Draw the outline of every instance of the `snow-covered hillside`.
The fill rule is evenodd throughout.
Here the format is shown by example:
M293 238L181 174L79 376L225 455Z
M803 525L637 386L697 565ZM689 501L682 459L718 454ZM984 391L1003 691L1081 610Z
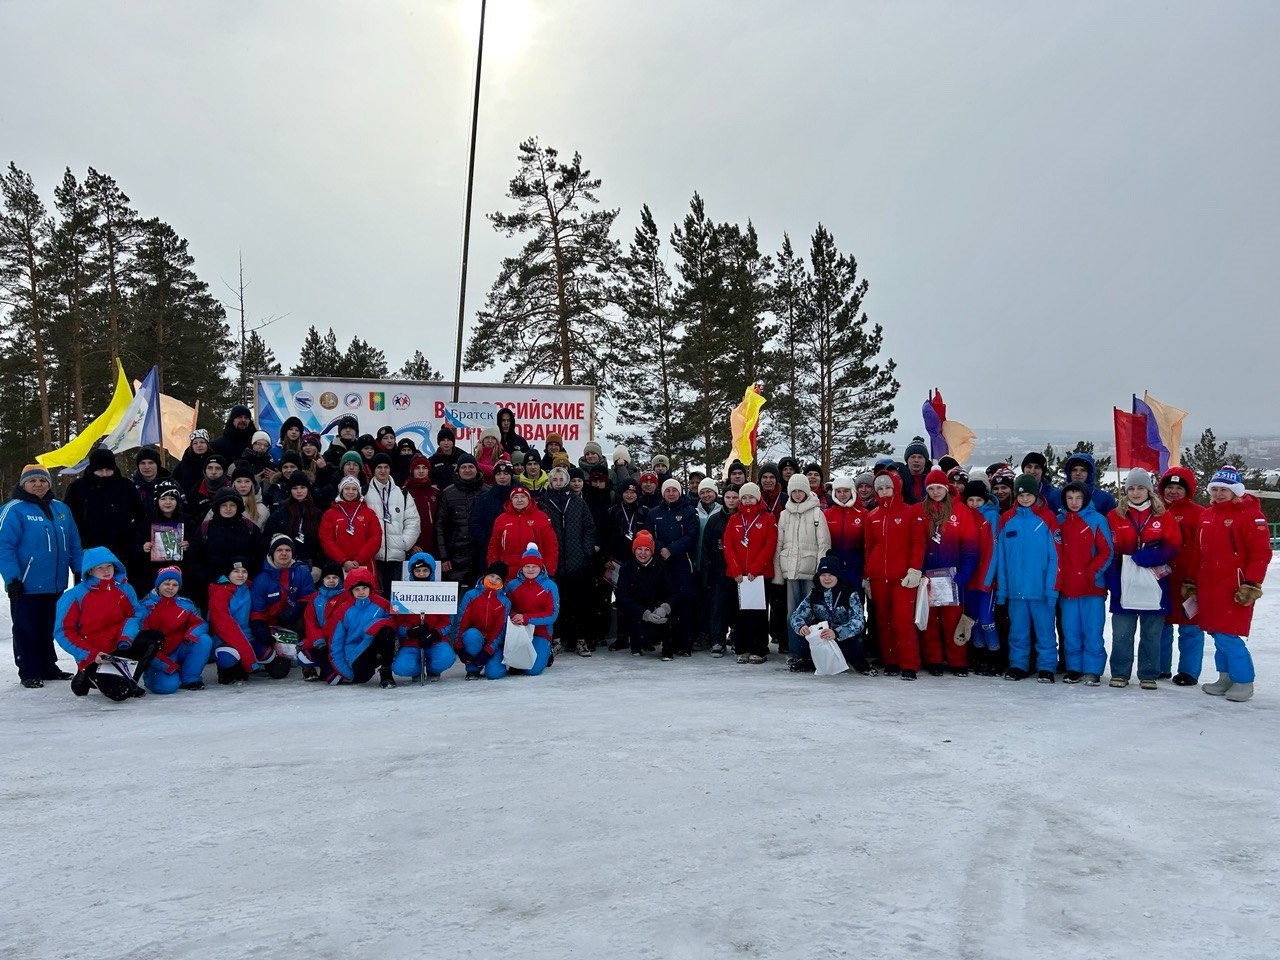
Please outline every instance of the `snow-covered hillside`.
M334 689L289 679L111 705L96 694L77 701L64 684L37 692L20 689L5 646L0 681L0 956L19 958L548 958L940 958L1094 960L1158 957L1274 960L1280 953L1280 776L1275 735L1280 714L1280 587L1260 602L1253 644L1260 673L1254 702L1237 705L1163 683L1158 693L983 679L818 678L705 657L669 664L617 654L562 658L542 677L465 684L454 674L438 685Z

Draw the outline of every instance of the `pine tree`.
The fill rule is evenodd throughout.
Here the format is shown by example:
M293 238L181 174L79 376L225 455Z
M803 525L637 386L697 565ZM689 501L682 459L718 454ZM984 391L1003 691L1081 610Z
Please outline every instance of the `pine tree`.
M813 319L810 334L811 408L805 412L817 434L816 454L829 471L858 463L890 449L886 436L898 428L892 411L899 384L894 375L896 364L892 359L878 363L884 332L879 324L868 330L869 319L862 306L870 285L865 278L858 279L856 259L839 253L832 235L819 223L811 240L811 304Z
M774 268L771 258L760 253L758 235L749 220L745 229L726 223L719 227L724 258L727 335L717 365L726 389L725 400L736 406L747 386L763 381L775 366L776 349L772 344L782 326L770 312L774 296L771 284Z
M467 348L465 364L474 371L506 363L505 382L593 383L601 396L609 395L611 380L609 353L598 348L615 337L617 320L609 311L608 287L618 258L618 245L609 235L618 210L595 209L600 181L583 168L578 153L566 164L554 148L541 146L535 137L520 143L517 175L510 182L507 195L518 205L515 213L495 212L488 217L498 232L508 237L529 236L519 254L503 260Z
M282 375L282 368L271 349L257 331L253 331L248 334L245 345L243 359L240 369L240 377L245 384L253 384L255 377L276 377Z
M123 336L121 314L130 257L142 232L141 220L130 204L130 200L111 177L103 174L90 167L86 177L84 189L92 208L97 262L96 270L101 273L105 286L102 299L109 359L109 381L114 382L115 361L120 355L120 342Z
M51 273L57 296L53 309L54 340L64 354L69 353L68 362L59 363L55 379L70 404L59 418L61 442L66 442L72 430L78 430L85 422L86 403L95 408L104 398L105 372L110 369L106 358L102 356L93 371L86 371L87 358L92 359L97 339L95 294L101 274L95 254L96 210L84 188L68 167L54 193L58 221L53 232L51 248Z
M1195 474L1197 486L1197 499L1207 503L1207 487L1213 475L1222 465L1229 464L1234 465L1243 477L1248 468L1245 459L1240 451L1230 449L1229 441L1218 443L1215 433L1211 428L1206 428L1202 433L1193 447L1184 449L1181 460L1182 466L1190 470Z
M609 437L615 442L626 444L637 463L641 454L670 454L686 447L690 437L681 430L681 415L688 402L688 392L676 374L676 359L682 336L671 312L671 279L661 255L661 235L648 205L642 206L641 221L622 263L615 298L626 318L619 344L611 347L617 354L614 394L617 404L618 431Z
M1062 460L1057 454L1051 443L1047 443L1042 453L1046 461L1046 476L1051 478L1058 473Z
M404 363L398 372L392 375L395 379L422 381L441 381L443 377L442 373L434 369L429 359L419 349L414 351L414 355Z
M298 362L290 369L290 377L319 377L330 378L339 376L343 358L338 347L335 332L330 328L325 336L321 337L315 326L309 326L300 351Z
M374 348L360 337L353 337L338 365L337 377L364 379L385 379L388 375L388 369L384 351Z
M42 441L46 448L53 447L53 438L49 391L49 361L46 348L54 290L51 282L49 259L54 224L36 190L31 177L11 162L0 184L3 200L3 210L0 214L0 301L14 310L10 321L20 320L23 324L16 329L29 339L29 348L34 361L42 427Z
M796 256L789 235L784 233L782 247L777 256L777 269L773 292L772 310L779 323L779 348L776 352L772 394L768 406L769 414L765 419L770 425L762 433L770 441L780 439L787 455L798 458L803 448L801 442L807 422L803 414L804 402L804 384L808 376L807 361L812 335L813 314L811 281L803 256Z

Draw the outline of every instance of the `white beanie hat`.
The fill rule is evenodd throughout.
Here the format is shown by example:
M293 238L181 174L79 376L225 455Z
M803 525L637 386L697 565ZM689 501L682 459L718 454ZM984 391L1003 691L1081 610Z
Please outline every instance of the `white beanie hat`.
M630 463L630 456L626 446L622 445L615 446L612 456L612 462L616 463L620 462L625 463Z
M705 490L711 490L714 494L719 492L716 482L712 478L708 477L700 482L697 489L699 494Z
M740 497L745 497L749 496L755 498L757 501L761 499L761 489L755 482L749 481L739 487L739 493Z
M794 473L788 481L787 488L788 495L795 492L803 492L808 493L811 489L807 477L802 473Z
M678 492L683 492L683 488L679 480L673 479L667 479L662 484L661 490L665 494L668 488L674 489Z
M271 438L265 431L259 430L254 432L251 439L251 444L261 441L271 444Z
M856 489L854 478L850 476L841 474L833 478L832 483L832 490L844 488L852 491Z

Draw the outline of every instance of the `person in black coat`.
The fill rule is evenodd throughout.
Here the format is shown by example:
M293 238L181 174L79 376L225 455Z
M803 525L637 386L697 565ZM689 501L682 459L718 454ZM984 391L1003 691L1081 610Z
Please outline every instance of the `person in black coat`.
M153 588L156 574L164 567L173 566L183 572L182 595L198 600L190 591L190 586L187 582L187 572L190 566L192 532L185 510L183 492L175 480L170 479L157 482L155 488L154 504L147 520L137 526L132 554L123 560L127 567L129 582L141 599ZM174 523L184 525L180 545L184 555L181 561L163 560L152 556L153 548L152 523Z
M531 450L526 439L516 431L515 414L510 408L504 407L497 412L496 421L501 445L513 462L517 462L517 456L522 456Z
M224 489L229 489L230 480L227 473L230 463L219 454L212 453L205 457L203 479L192 489L187 491L186 510L193 528L199 526L205 519L211 508L214 497Z
M324 566L325 560L319 537L319 522L323 511L314 503L312 483L306 473L300 470L293 473L288 485L288 496L274 508L263 530L264 540L269 544L276 534L285 534L294 541L294 558L315 571Z
M514 467L509 461L501 460L494 467L494 483L478 496L473 506L471 523L475 541L487 548L497 519L501 515L508 500L514 478Z
M554 579L559 590L560 610L555 626L566 643L573 643L579 656L591 656L600 637L590 637L591 585L594 558L595 530L590 511L582 498L571 493L569 471L558 466L549 473L549 486L538 504L549 517L559 545L559 554Z
M159 482L171 479L171 473L163 467L160 453L154 447L142 447L135 456L135 471L132 480L143 502L144 514L149 516L154 506L154 490Z
M664 660L671 660L671 618L674 594L665 563L655 554L653 536L646 530L640 530L632 541L633 555L622 565L617 586L617 598L620 636L628 636L632 655L638 657L645 651L661 645Z
M392 477L398 487L403 488L411 473L412 463L418 452L415 442L412 438L404 437L397 441L395 451L392 455Z
M237 460L246 449L250 447L253 435L256 431L249 408L238 404L233 407L227 419L222 437L212 443L214 451L222 455L229 461Z
M132 482L121 475L112 451L99 446L92 451L84 474L69 485L65 501L76 522L83 548L102 546L108 548L118 559L130 556L137 526L147 520L142 500Z
M700 582L709 601L708 622L713 657L723 656L727 642L727 633L738 606L736 583L728 577L724 549L724 536L729 522L737 512L739 497L738 487L731 484L723 491L723 508L709 518L702 533L701 554L699 566Z
M452 428L446 425L440 428L437 435L437 449L429 458L433 483L443 491L455 482L455 473L462 454L456 447L456 436Z
M474 457L464 453L458 457L456 479L440 496L436 525L436 558L441 561L445 579L460 583L467 589L473 586L483 570L484 546L475 539L471 521L474 506L483 489L483 483Z
M180 486L186 497L204 480L204 462L212 452L208 430L201 428L193 431L189 435L189 446L183 454L180 462L173 472L173 478Z
M590 512L596 533L593 552L590 591L589 631L588 640L600 644L610 632L612 587L605 577L608 540L611 534L610 511L613 505L612 484L607 466L601 462L588 470L582 496ZM582 472L581 468L570 469L571 487L577 486L576 476Z
M324 456L326 463L332 466L336 466L344 453L357 449L357 443L359 435L359 425L358 420L354 415L348 414L339 418L337 422L337 435L332 441Z
M215 495L212 502L212 516L195 527L193 570L200 584L193 589L207 608L207 587L216 581L217 577L229 569L232 558L245 558L252 579L262 568L265 552L265 542L262 533L253 521L244 515L244 503L232 489L224 488Z

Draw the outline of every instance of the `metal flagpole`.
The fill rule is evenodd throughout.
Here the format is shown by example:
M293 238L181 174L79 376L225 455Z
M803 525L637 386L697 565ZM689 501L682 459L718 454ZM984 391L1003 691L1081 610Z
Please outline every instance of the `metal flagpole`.
M462 364L465 308L472 206L474 172L483 52L484 29L487 0L481 0L480 27L477 54L466 193L458 314L453 395L452 399L456 403L459 399Z

